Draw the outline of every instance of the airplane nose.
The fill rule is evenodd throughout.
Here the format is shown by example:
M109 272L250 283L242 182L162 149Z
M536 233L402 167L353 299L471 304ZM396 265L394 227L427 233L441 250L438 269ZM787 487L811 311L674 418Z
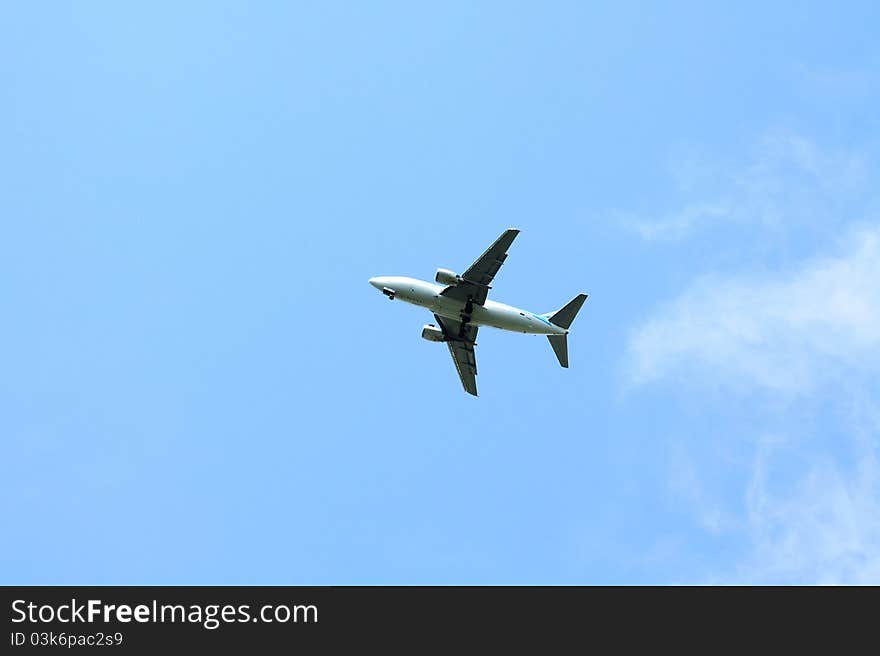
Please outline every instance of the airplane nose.
M374 277L369 279L369 284L375 288L380 289L382 288L382 285L378 277Z

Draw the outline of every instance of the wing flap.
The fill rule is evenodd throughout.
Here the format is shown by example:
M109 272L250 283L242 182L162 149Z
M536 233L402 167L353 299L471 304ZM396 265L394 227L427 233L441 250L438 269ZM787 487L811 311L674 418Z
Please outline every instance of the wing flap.
M451 341L447 344L458 374L463 387L466 392L474 396L478 396L476 384L476 366L475 353L472 345L461 342Z
M463 281L447 288L440 294L463 301L470 299L479 306L484 304L492 282L507 257L507 251L519 233L518 229L507 229L461 276Z
M475 354L477 327L457 320L445 318L435 314L435 318L447 339L447 345L464 390L468 393L478 397L476 383L477 368Z

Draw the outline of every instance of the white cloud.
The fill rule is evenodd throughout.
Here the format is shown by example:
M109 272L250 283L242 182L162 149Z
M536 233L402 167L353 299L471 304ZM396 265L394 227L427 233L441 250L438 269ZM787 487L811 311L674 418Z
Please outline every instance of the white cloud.
M738 226L754 226L779 231L793 225L802 230L830 230L841 222L833 217L844 217L846 207L866 189L867 170L864 158L857 151L822 149L812 141L796 134L778 131L769 133L753 145L744 161L727 165L700 157L691 152L679 154L670 165L678 190L690 197L681 208L659 217L621 213L620 224L645 240L652 241L681 239L722 222Z
M798 393L810 390L820 379L829 380L837 372L877 371L880 360L880 228L865 229L851 237L848 250L841 255L814 259L786 276L704 276L634 332L629 343L630 372L632 383L643 384L671 375L730 383L743 383L779 392Z
M730 210L726 204L721 202L689 204L676 213L657 220L647 220L632 216L624 217L622 221L626 227L635 232L642 238L646 240L675 239L681 238L698 226L729 216Z
M814 457L807 470L796 481L792 489L785 492L775 491L772 482L774 455L778 459L791 458L791 449L775 455L773 447L763 442L754 464L752 478L748 488L745 532L749 540L750 550L744 561L721 580L742 583L787 583L864 584L880 582L880 472L875 452L870 444L863 443L855 466L847 468L827 457Z
M692 158L679 168L684 209L657 220L627 217L626 226L648 241L683 239L712 226L736 226L737 248L746 249L752 258L773 253L779 239L823 244L821 252L776 270L702 274L630 332L627 350L627 381L633 386L669 384L694 395L709 388L729 393L748 392L749 404L737 406L751 416L741 418L737 448L725 448L725 458L704 434L693 444L683 435L672 446L670 486L708 538L738 556L735 562L707 564L714 572L708 580L739 583L880 583L880 401L876 398L880 371L880 223L855 225L851 217L865 216L875 200L864 159L850 152L821 150L810 140L791 134L773 134L760 141L745 165L698 167ZM738 457L761 434L753 462ZM849 411L853 396L862 398L860 411Z
M717 464L706 453L697 461L684 444L677 444L672 473L673 488L686 498L700 527L718 541L742 539L746 547L738 563L720 567L709 579L714 582L751 583L880 583L880 467L876 456L880 426L880 412L870 398L880 369L880 227L853 232L838 255L814 258L786 275L703 277L634 332L629 345L632 384L646 384L666 379L761 392L769 400L784 398L791 402L777 419L789 436L760 439L757 457L745 472L744 511L736 512L718 496L710 472L728 471L732 463ZM838 410L826 411L821 430L794 419L818 399ZM798 429L833 433L836 439L807 447L808 440ZM864 408L841 419L839 409L858 395L868 396ZM847 452L855 452L855 464L850 464Z

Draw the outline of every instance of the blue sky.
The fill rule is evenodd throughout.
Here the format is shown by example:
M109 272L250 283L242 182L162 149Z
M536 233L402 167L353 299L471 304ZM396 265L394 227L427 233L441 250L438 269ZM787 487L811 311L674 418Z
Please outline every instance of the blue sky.
M880 54L877 3L739 3L726 8L699 3L444 3L145 3L9 4L0 11L0 289L6 310L0 329L1 581L8 584L641 583L880 583L880 196ZM560 370L545 339L485 330L478 351L480 399L463 394L445 347L418 338L427 312L382 298L366 281L376 274L431 278L437 266L462 270L509 225L521 229L492 297L539 312L554 310L582 290L591 296L572 328L569 370Z

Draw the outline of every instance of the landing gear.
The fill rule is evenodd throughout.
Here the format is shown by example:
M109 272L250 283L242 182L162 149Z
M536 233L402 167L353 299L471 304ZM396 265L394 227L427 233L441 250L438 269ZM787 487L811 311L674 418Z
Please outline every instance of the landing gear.
M463 311L460 316L463 325L470 321L473 310L473 302L472 297L469 296L464 307Z
M473 299L469 296L460 315L459 339L467 341L465 336L467 326L471 320L471 316L473 311Z

